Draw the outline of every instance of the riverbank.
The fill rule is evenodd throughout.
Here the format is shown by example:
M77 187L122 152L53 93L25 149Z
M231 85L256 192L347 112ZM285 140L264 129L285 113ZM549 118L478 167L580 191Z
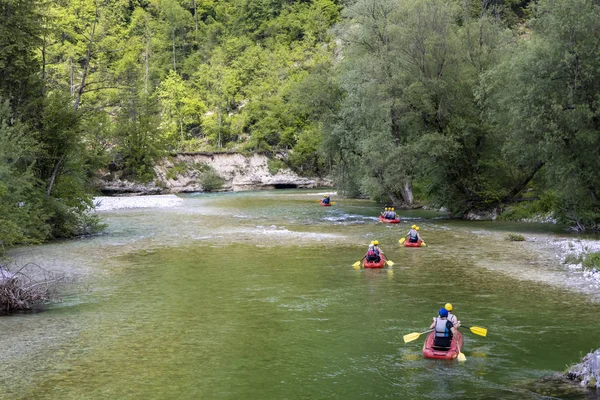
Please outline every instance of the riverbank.
M600 290L600 270L590 262L586 263L586 259L593 257L594 253L600 253L600 240L582 239L576 239L562 238L548 241L548 244L555 249L557 262L572 275L578 277L593 288Z
M146 183L132 182L123 178L121 172L116 169L111 169L100 171L100 178L95 182L96 189L106 195L112 196L125 195L147 195L204 192L243 191L281 189L309 189L321 187L333 187L333 182L325 178L300 176L290 169L285 167L283 160L287 157L286 153L267 154L263 153L250 153L224 152L220 153L202 152L193 153L176 153L162 159L154 166L155 180Z
M568 378L580 382L581 386L593 389L600 390L600 349L589 353L583 358L582 362L569 368L567 375Z
M178 206L182 204L183 200L175 195L170 195L165 195L128 196L112 197L114 196L98 196L94 198L95 210L100 212L105 211L113 211L121 209L140 208L169 208Z

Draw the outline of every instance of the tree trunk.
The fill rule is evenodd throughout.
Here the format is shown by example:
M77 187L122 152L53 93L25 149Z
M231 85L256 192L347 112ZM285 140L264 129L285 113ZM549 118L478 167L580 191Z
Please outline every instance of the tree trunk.
M148 94L149 71L149 49L150 45L149 42L149 37L150 36L146 35L146 40L145 57L144 55L145 61L145 93Z
M86 58L84 65L81 82L79 87L77 93L74 106L74 110L77 111L80 104L81 98L84 92L85 88L87 75L89 70L90 61L91 61L92 50L95 38L95 32L96 26L98 21L99 13L98 5L96 5L95 19L94 20L88 46Z
M66 154L63 154L62 156L55 165L52 172L49 183L46 195L46 198L49 198L53 186L60 167L66 156Z
M218 110L218 148L221 148L222 144L221 143L221 135L222 117L222 109L221 105L219 105Z
M176 65L176 56L175 37L175 29L173 29L172 32L172 44L173 62L173 67L175 72L177 72Z
M195 26L195 30L196 34L198 30L198 25L197 8L197 4L196 0L193 0L194 14Z
M540 169L544 166L544 162L540 161L533 169L530 174L526 176L523 180L516 185L510 193L501 200L501 203L511 202L514 198L524 190L526 186L534 177Z
M401 190L401 195L403 199L407 206L412 206L414 203L414 198L412 188L412 184L411 180L407 178L404 183L403 187Z

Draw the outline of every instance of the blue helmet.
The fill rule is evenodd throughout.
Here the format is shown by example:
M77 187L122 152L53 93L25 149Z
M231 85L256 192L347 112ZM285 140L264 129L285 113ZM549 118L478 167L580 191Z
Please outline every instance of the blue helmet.
M445 308L441 308L439 311L440 318L441 317L448 317L448 310Z

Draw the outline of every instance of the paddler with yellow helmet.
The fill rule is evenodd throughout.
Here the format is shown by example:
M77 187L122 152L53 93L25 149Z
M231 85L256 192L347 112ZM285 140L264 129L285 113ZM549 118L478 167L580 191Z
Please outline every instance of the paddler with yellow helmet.
M380 249L378 240L375 240L371 242L372 246L373 244L374 250L377 254L383 258L385 258L383 251Z
M407 237L409 243L417 243L422 240L418 231L419 227L415 225L411 225L411 230L407 233L406 237Z
M448 309L448 318L447 316L448 321L452 322L455 328L461 327L460 326L460 320L459 322L456 316L453 312L453 307L451 303L446 303L444 307L447 311Z

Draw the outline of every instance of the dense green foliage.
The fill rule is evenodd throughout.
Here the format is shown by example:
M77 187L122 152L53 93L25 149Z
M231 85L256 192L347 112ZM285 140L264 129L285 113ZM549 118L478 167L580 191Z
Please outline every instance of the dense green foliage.
M336 31L343 44L344 59L336 66L336 84L341 90L334 112L325 128L324 148L334 160L336 179L348 195L367 194L373 198L408 205L421 201L447 207L456 216L474 211L499 210L527 196L546 199L534 202L529 212L552 212L562 222L570 223L580 230L600 228L599 180L600 144L600 4L591 0L541 0L536 3L518 2L355 0L343 10L343 20Z
M121 177L148 183L155 178L153 167L159 158L172 151L227 150L290 150L288 165L306 173L323 173L325 164L320 148L322 133L317 115L320 109L308 92L314 70L329 71L332 37L328 30L339 19L341 7L336 0L295 1L291 0L134 0L28 1L0 0L0 145L0 243L5 246L90 232L98 224L86 211L91 207L90 182L97 170L108 166L119 171ZM213 171L202 171L201 184L208 190L219 190L223 180Z

